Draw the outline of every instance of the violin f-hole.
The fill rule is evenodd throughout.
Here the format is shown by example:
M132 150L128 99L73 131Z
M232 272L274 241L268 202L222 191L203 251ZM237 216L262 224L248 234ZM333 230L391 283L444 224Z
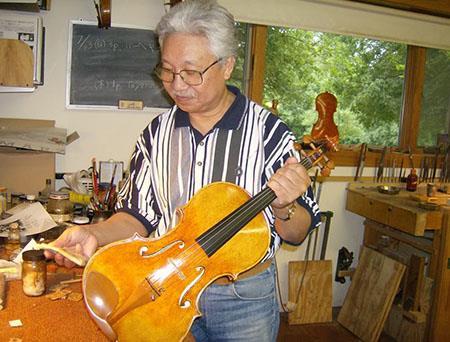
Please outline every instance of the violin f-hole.
M191 303L189 300L184 301L184 298L189 290L202 278L205 272L205 268L202 266L198 266L200 267L196 267L196 272L200 272L194 280L190 283L186 287L182 292L179 298L178 305L182 308L186 308L190 307Z
M181 240L177 240L152 253L147 254L148 250L148 246L142 246L139 250L139 255L140 255L144 258L150 258L155 257L165 252L169 249L178 244L178 246L180 249L184 248L184 241Z

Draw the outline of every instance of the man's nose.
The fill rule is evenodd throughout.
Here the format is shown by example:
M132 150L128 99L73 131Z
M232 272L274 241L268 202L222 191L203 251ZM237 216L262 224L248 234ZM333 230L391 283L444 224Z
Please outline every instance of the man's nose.
M174 78L171 84L172 88L177 89L184 89L188 87L189 85L182 79L181 75L177 74L174 74Z

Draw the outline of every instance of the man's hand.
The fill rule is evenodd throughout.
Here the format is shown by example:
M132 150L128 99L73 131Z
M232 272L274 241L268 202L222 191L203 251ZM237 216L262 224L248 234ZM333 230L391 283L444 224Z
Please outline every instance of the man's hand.
M63 248L68 251L82 256L88 259L94 254L98 246L97 238L84 227L71 227L63 232L59 238L52 243L55 247ZM73 262L58 253L53 253L47 250L44 253L47 258L54 258L56 264L70 268L76 265Z
M277 170L275 174L271 178L268 183L268 185L275 193L277 197L272 203L272 207L279 209L283 208L292 203L305 192L311 183L311 180L305 168L299 163L295 157L289 157L284 166Z

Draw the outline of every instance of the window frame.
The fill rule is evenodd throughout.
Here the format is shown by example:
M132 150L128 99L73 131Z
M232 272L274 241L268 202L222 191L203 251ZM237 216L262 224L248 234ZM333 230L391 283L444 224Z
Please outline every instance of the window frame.
M394 148L392 152L405 152L409 150L415 155L423 154L423 150L417 146L417 140L420 120L420 116L422 97L425 75L426 47L407 45L407 51L404 87L400 120L399 144ZM258 103L262 103L264 84L265 58L265 53L267 41L267 26L258 24L250 24L251 34L250 65L250 74L247 94L249 98ZM336 166L356 166L358 162L360 150L359 145L338 145L339 152L328 152L329 158L333 160ZM376 166L379 159L379 153L370 153L366 155L365 166ZM403 155L404 163L408 163L408 155ZM419 156L414 157L416 166L419 161Z

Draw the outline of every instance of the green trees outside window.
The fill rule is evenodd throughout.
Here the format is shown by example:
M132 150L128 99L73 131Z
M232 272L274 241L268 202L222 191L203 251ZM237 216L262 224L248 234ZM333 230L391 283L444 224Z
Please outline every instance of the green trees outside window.
M333 119L338 126L341 144L356 144L364 142L369 144L394 146L398 145L402 115L407 48L406 44L396 43L365 38L287 28L268 26L265 50L265 64L263 94L263 104L270 108L274 99L278 100L278 112L299 137L310 132L313 124L317 119L314 99L320 93L326 91L333 93L338 99L338 107ZM417 146L435 146L437 135L448 133L450 114L450 51L431 49L427 49L425 76L418 141ZM236 68L231 83L245 90L245 67L248 63L248 24L237 23L240 48Z

